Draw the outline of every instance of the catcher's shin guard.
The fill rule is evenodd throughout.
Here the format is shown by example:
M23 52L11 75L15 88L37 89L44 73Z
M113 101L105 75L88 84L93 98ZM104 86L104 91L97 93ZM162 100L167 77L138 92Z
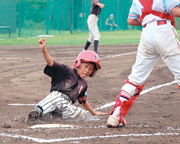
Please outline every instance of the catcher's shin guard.
M141 86L134 85L133 83L129 82L129 80L127 79L124 86L122 87L121 91L117 97L113 110L110 113L109 119L113 118L112 117L111 115L115 115L118 116L114 113L119 110L119 124L124 123L124 125L126 124L126 120L124 118L134 103L136 99L140 94L144 87L144 84ZM112 123L112 126L115 127L117 127L117 125L113 125ZM107 124L108 125L110 125L111 125L111 124L108 124L108 121Z

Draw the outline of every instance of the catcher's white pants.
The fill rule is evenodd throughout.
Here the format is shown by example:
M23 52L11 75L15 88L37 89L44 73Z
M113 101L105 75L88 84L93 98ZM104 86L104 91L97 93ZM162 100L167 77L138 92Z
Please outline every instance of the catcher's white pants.
M43 115L47 114L48 113L56 111L54 110L58 111L58 113L62 114L63 119L74 118L80 118L84 116L84 110L81 108L77 107L72 104L71 103L71 102L66 95L63 94L57 91L54 91L52 92L44 99L38 103L35 107L36 107L35 110L39 106L43 109L42 114Z
M142 85L146 80L152 71L159 57L161 57L161 58L173 74L175 79L176 80L178 85L180 85L180 45L177 37L177 33L175 29L171 24L168 20L167 24L161 25L157 25L157 22L148 23L145 28L144 27L141 36L141 38L136 57L136 61L132 68L132 72L129 76L129 81L137 85Z
M90 14L87 21L89 30L89 37L88 41L90 42L94 42L92 41L95 40L99 41L100 39L100 35L99 30L97 24L98 20L98 16L91 14Z

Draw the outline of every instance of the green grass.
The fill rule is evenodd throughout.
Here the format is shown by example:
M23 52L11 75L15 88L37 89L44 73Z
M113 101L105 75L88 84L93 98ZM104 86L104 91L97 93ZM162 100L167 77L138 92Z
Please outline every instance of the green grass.
M140 36L141 32L140 30L127 30L125 31L104 32L100 32L101 37L100 40L100 44L110 45L121 44L130 44L139 43ZM84 45L86 42L89 36L89 34L88 32L84 33L76 33L70 34L70 32L62 32L59 34L55 34L54 37L46 37L47 45ZM10 38L8 38L8 35L2 35L1 33L0 37L2 37L5 39L0 39L0 45L38 45L38 40L42 38L34 37L20 37L14 36L18 34L10 34L13 36Z
M141 30L118 30L120 31L106 32L100 32L101 37L100 40L99 44L109 45L128 44L138 44L140 40L140 38ZM54 37L46 37L47 45L85 45L86 42L89 36L88 30L87 32L74 32L71 35L69 31L61 32L55 31L50 33L54 33ZM42 39L37 37L38 35L35 37L18 37L17 33L12 33L10 38L7 37L10 35L6 34L0 34L0 45L39 45L38 42L39 39ZM177 30L178 35L180 35L180 30ZM34 30L38 33L41 33L43 33L42 32Z

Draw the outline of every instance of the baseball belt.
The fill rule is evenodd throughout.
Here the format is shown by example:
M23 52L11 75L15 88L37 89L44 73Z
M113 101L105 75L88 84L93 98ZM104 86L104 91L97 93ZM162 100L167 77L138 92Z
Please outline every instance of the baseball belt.
M70 98L66 95L64 94L60 95L68 101L71 102Z

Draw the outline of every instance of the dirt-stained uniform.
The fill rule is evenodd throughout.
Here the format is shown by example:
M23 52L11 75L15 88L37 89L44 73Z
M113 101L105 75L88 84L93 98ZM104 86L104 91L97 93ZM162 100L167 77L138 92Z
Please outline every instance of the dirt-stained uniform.
M97 23L98 21L99 14L101 13L101 7L96 4L101 2L99 1L101 0L91 0L91 11L87 21L89 30L89 37L84 48L84 50L87 50L92 42L94 41L94 50L97 54L98 52L98 44L100 39L100 35ZM98 55L101 56L103 55Z
M62 110L62 115L64 119L67 119L72 116L73 119L76 115L73 115L73 114L77 112L77 114L78 114L84 110L71 104L74 104L77 99L81 105L82 101L84 103L86 102L87 92L86 93L87 87L87 83L85 79L80 78L80 77L77 73L76 69L63 64L60 64L54 61L53 66L51 67L47 65L44 70L44 73L51 77L52 78L51 82L51 86L50 95L49 95L35 106L35 109L41 111L41 114L44 115L50 112L57 111L61 113ZM69 106L72 110L73 107L74 111L73 112L68 110L69 111L64 110ZM72 113L72 115L68 113L68 112Z
M54 63L52 67L51 67L47 65L44 70L44 73L51 77L52 79L51 84L51 88L50 92L57 91L68 96L72 102L73 103L75 103L78 98L78 101L80 97L84 99L86 99L87 94L86 89L87 91L87 84L86 80L81 78L77 73L77 70L66 65L62 64L60 64L54 61ZM79 102L82 103L82 101ZM83 101L84 103L86 102L84 101Z
M98 54L93 51L89 50L84 51L78 54L78 55L74 62L74 68L72 68L66 65L55 62L51 56L49 54L46 48L46 40L43 38L38 41L39 44L40 42L40 48L47 65L44 70L44 73L50 77L51 77L51 88L50 93L46 98L41 101L35 106L35 110L31 110L26 118L25 122L30 123L39 119L39 117L42 117L51 112L59 114L64 119L68 119L83 118L85 117L85 113L83 109L74 105L74 103L78 100L80 104L84 107L93 115L105 115L108 113L99 112L94 110L86 99L87 97L87 83L85 79L85 78L90 77L92 77L96 75L97 71L101 69L100 60Z

